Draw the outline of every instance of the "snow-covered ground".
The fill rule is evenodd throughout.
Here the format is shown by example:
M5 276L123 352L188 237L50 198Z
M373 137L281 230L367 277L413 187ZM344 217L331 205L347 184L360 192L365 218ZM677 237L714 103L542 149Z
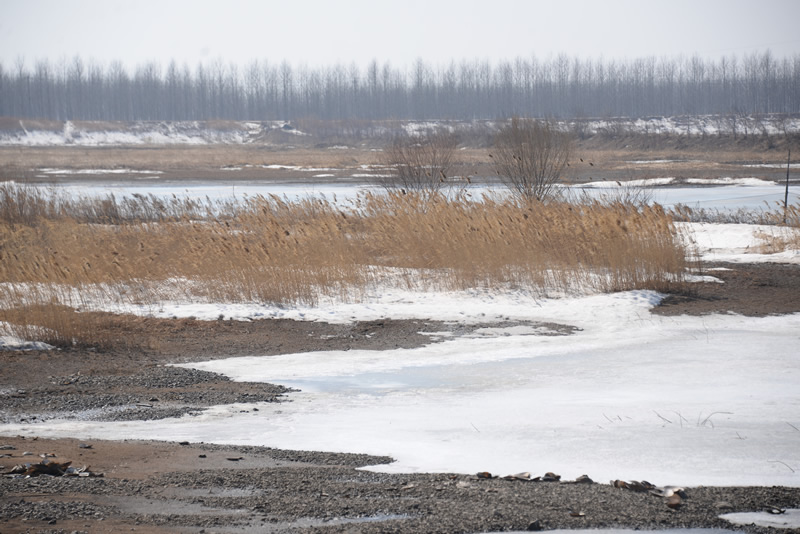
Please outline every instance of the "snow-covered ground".
M689 135L698 136L726 134L749 135L782 135L800 130L800 119L796 118L773 116L760 116L705 115L700 116L653 117L636 119L619 118L601 119L589 119L574 122L581 126L585 132L592 134L605 132L618 133L628 132L643 133L654 135L666 134L673 135Z
M265 381L302 388L289 403L259 406L257 413L248 405L219 406L197 417L158 421L109 423L65 421L36 425L3 425L0 434L181 440L262 445L292 449L358 452L392 455L398 462L375 469L393 471L497 472L554 471L569 479L585 473L597 480L644 478L658 484L701 485L783 485L800 487L800 360L800 314L755 319L732 315L664 318L648 312L660 297L648 291L540 301L518 293L375 294L368 304L308 310L306 317L333 316L350 318L409 317L486 321L505 317L522 322L557 322L582 329L569 336L539 336L536 330L506 331L500 328L415 349L305 353L272 357L245 357L194 364L190 366L223 373L236 380ZM191 306L183 306L183 313L194 313Z
M83 438L132 438L248 444L295 449L358 452L393 456L397 462L374 469L397 472L438 471L471 473L487 470L499 474L554 471L569 479L586 473L596 480L646 479L659 485L800 485L800 314L760 318L723 314L700 317L661 317L650 312L662 296L648 291L542 299L518 291L427 293L377 289L361 303L326 302L314 308L279 309L262 306L165 303L157 315L244 318L276 317L343 322L390 317L485 323L501 320L518 322L514 328L485 328L463 337L442 335L444 341L416 349L337 351L228 359L190 365L226 374L236 380L267 381L301 388L288 402L275 405L232 405L215 407L199 416L158 421L103 423L65 420L0 426L0 435L76 436ZM748 252L763 228L740 225L684 225L704 257L757 261L776 260ZM552 336L540 323L557 323L579 328L572 335ZM797 253L776 259L797 262Z
M800 485L800 314L759 318L722 314L699 317L663 317L650 312L663 296L649 291L544 299L519 291L410 292L384 286L357 303L323 301L316 307L281 308L257 304L164 302L159 308L125 308L130 312L160 316L256 320L275 317L344 323L384 318L436 320L512 325L480 328L468 335L434 334L441 342L415 349L338 351L227 359L190 365L244 380L285 384L302 390L280 404L217 406L198 416L157 421L103 423L75 420L49 421L45 424L0 425L0 435L74 436L84 438L185 440L390 455L398 461L373 469L409 472L557 472L567 480L586 473L601 483L611 479L646 479L658 485ZM703 259L710 261L800 263L800 250L775 252L764 246L766 239L786 240L788 229L771 226L680 223L680 233ZM673 187L653 189L659 203L680 202L721 209L738 209L782 197L780 185L746 181L707 187ZM254 185L152 187L99 190L80 184L72 192L83 194L147 192L217 198L270 193L299 197L310 193L352 199L362 190L355 186L280 185L268 192ZM615 195L626 186L606 183L583 188L593 194ZM737 515L727 518L736 523L776 521L770 517ZM575 327L573 334L555 336L550 322ZM0 345L41 348L26 341L3 337ZM800 526L794 510L777 518L793 528ZM696 278L714 282L712 270Z
M64 121L57 130L51 126L49 129L37 128L36 122L20 120L18 128L0 131L0 146L116 146L139 145L195 145L218 144L246 144L256 142L269 132L278 131L291 135L305 135L288 127L285 121L237 122L229 121L226 127L219 128L204 122L196 121L143 121L121 122L80 122Z
M20 120L17 127L0 132L0 146L64 146L183 145L221 144L243 144L263 142L265 134L279 131L291 137L310 135L282 121L225 121L223 127L203 121L167 121L93 122L51 121L45 129L35 121ZM633 134L711 136L719 134L761 136L779 136L800 132L800 119L793 117L769 116L715 116L652 117L639 119L623 118L582 119L560 122L563 129L590 135L608 133L615 135ZM465 131L477 128L495 131L503 125L503 121L405 121L395 124L369 125L360 133L366 137L377 134L389 138L401 130L412 136L438 130Z
M767 244L774 241L786 241L795 238L800 229L776 226L764 225L695 223L677 223L679 230L691 245L695 247L704 261L739 263L785 263L800 264L800 250L788 249L771 253Z

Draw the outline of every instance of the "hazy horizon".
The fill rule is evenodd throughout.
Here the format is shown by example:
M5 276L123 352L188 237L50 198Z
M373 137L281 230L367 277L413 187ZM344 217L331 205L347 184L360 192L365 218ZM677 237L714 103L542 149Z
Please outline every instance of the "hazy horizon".
M698 56L707 59L769 51L778 59L800 54L800 39L796 38L795 21L800 19L800 3L792 0L709 0L697 3L690 0L642 2L630 0L599 2L576 0L555 3L511 0L497 0L491 4L475 1L438 1L371 2L364 0L277 2L234 1L222 4L208 0L157 2L153 1L85 0L70 3L56 0L5 0L0 6L0 62L9 68L23 60L28 69L38 60L56 62L76 56L103 66L117 60L129 69L151 61L165 66L171 61L192 66L200 62L222 61L244 65L256 60L312 67L354 63L361 68L374 60L401 68L409 67L419 58L436 65L475 60L495 62L523 57L549 58L561 54L585 59L624 60L646 57Z

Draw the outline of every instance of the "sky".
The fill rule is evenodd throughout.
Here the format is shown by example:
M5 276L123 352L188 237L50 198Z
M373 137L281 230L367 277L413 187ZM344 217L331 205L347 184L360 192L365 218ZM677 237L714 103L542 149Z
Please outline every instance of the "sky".
M340 63L364 66L374 59L400 67L411 65L418 57L437 65L465 59L499 60L535 56L545 59L561 53L584 58L626 59L647 56L699 55L708 59L733 54L740 56L769 49L778 58L800 53L800 36L795 25L800 18L800 0L562 0L556 1L486 0L225 0L0 0L0 60L8 69L23 59L29 68L39 58L54 61L75 56L105 64L116 59L131 67L150 61L166 65L171 59L194 66L199 62L219 60L245 65L255 59L315 67Z

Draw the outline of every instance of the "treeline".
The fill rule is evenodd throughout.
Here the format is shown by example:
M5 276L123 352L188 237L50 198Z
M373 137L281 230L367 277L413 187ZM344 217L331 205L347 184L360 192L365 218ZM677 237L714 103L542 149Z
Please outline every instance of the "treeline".
M623 61L582 59L563 55L544 60L532 57L494 63L474 60L435 66L420 59L407 69L373 61L363 69L354 64L315 68L259 60L243 67L219 60L191 67L171 62L164 68L156 62L143 63L130 72L120 61L102 65L77 57L59 62L18 60L13 66L0 63L0 116L62 120L290 120L302 118L335 119L489 119L518 115L538 117L632 117L738 113L800 113L800 55L778 59L768 51L739 57L731 56L710 60L695 57L663 58L649 57Z

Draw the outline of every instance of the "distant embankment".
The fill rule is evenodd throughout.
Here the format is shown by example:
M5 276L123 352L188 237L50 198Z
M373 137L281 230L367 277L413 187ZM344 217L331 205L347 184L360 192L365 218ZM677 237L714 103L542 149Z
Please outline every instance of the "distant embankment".
M193 145L216 144L285 143L286 139L304 135L286 122L280 121L74 121L58 121L0 118L0 146L115 146L138 145Z
M487 146L503 121L328 121L305 119L291 122L283 121L54 121L0 117L0 146L97 146L254 144L267 146L345 144L370 141L382 143L399 134L421 134L437 130L446 130L458 133L463 144L473 146ZM577 119L559 122L563 129L574 133L577 139L619 140L640 137L655 138L659 137L705 139L721 137L742 140L800 136L800 115L750 115L728 114L696 116L629 118L607 118Z

